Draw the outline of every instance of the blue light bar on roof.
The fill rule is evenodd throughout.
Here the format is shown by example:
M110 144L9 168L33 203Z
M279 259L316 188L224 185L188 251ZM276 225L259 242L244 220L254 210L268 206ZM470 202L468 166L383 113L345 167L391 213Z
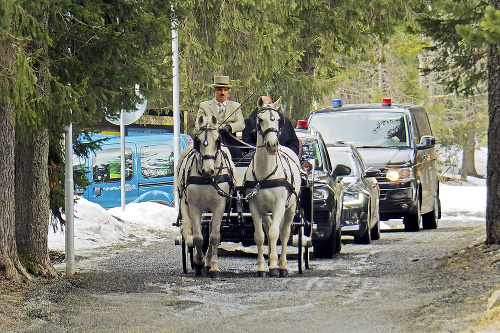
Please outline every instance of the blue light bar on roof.
M337 107L341 107L342 105L342 100L340 99L333 99L332 104L332 105L334 108Z

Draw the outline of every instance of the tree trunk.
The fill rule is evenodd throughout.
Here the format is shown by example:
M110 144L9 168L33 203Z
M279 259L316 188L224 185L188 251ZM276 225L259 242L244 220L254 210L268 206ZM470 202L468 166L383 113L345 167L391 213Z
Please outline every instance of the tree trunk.
M16 204L16 236L18 256L21 262L28 271L35 275L50 278L58 276L50 260L48 250L48 236L50 208L49 156L49 142L48 121L42 121L48 118L47 104L41 102L37 107L38 116L41 121L38 127L25 126L22 130L22 138L19 131L16 140L16 170L15 174L16 186L15 192ZM41 49L46 58L38 63L39 69L37 74L39 91L41 100L49 100L50 88L49 80L50 76L48 59L48 44L42 42ZM49 6L42 8L44 17L43 24L44 30L48 32ZM28 47L36 49L41 48L34 43Z
M467 130L466 135L466 142L463 147L463 153L461 171L461 178L466 180L468 175L476 177L478 176L475 165L475 126L474 124Z
M16 249L15 222L15 198L14 194L15 188L14 182L15 172L14 154L15 136L14 116L12 108L10 104L0 108L0 182L0 222L0 278L4 278L12 280L20 278L22 275L29 276L22 266L18 258Z
M500 179L499 175L500 171L500 58L498 45L491 45L489 54L488 63L489 86L488 87L488 113L489 117L488 140L487 182L487 201L486 224L486 243L490 245L495 244L500 244L500 209L497 208L500 206ZM500 0L491 0L491 4L497 9L500 9Z
M17 140L16 151L16 235L18 255L22 263L30 273L49 278L58 276L49 258L48 251L49 206L49 193L50 189L48 171L49 138L47 130L43 130L27 135L21 140Z

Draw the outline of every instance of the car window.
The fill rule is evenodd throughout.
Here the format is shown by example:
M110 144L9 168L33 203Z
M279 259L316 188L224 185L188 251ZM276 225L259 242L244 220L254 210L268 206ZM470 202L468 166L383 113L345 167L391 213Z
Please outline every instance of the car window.
M315 161L315 168L318 169L324 169L323 164L322 157L317 140L310 138L303 138L301 139L302 143L302 153L301 158L304 159L314 159Z
M428 118L426 113L424 112L413 112L412 114L414 126L415 130L416 142L419 142L421 137L424 135L432 135L432 134Z
M352 155L350 151L344 150L339 150L334 148L330 148L329 151L330 159L332 163L332 165L336 166L338 164L342 164L347 166L351 168L351 173L347 176L356 176L359 174L359 170L356 162L353 155Z
M374 110L368 111L352 111L340 112L318 113L313 114L309 120L309 126L317 129L323 136L324 141L328 144L333 144L340 141L351 143L357 147L377 146L386 147L409 147L409 137L407 120L403 112L390 112Z
M121 180L121 152L120 148L110 148L108 149L103 149L94 153L92 171L93 169L93 182L98 183L117 182ZM125 150L125 180L130 181L133 177L132 149L127 147Z
M174 147L170 145L156 145L152 146L145 146L141 147L140 151L141 161L141 173L144 178L149 178L168 177L174 175Z

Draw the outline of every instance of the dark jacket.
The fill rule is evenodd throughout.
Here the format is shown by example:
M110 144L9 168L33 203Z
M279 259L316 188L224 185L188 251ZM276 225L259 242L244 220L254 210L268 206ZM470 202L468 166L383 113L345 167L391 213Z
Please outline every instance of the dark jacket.
M278 138L280 145L286 146L294 151L298 156L299 152L299 141L295 133L293 126L288 118L280 113L280 117L284 117L284 121L283 125L280 129L280 134ZM259 110L260 109L256 108L249 117L245 119L245 127L243 131L242 136L243 141L254 146L256 145L257 136L256 123L256 118Z

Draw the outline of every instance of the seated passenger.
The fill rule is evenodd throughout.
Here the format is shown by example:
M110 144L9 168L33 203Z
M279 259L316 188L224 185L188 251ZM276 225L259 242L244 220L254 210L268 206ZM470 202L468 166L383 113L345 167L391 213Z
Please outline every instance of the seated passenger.
M280 129L280 133L278 138L279 144L287 147L291 149L299 156L299 140L296 135L293 126L288 118L278 111L280 117L284 117L284 121L282 126ZM256 118L259 110L257 107L248 118L245 119L245 127L243 131L242 137L245 142L251 145L255 146L257 141ZM262 96L263 103L273 103L270 96Z

